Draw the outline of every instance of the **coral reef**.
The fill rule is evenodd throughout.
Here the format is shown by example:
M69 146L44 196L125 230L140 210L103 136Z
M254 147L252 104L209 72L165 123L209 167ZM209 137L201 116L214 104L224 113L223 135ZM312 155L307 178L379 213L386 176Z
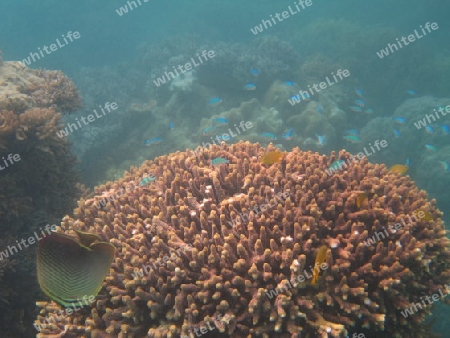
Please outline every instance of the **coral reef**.
M243 120L253 122L255 129L229 142L242 139L266 144L268 140L260 135L267 132L273 133L279 138L289 127L286 122L289 117L323 106L323 116L314 116L303 121L312 122L311 126L296 124L295 136L288 141L280 140L280 147L306 146L314 150L327 151L341 149L346 143L337 137L337 128L347 128L344 122L345 114L340 108L348 104L346 96L353 88L352 82L338 84L313 97L316 106L303 103L291 107L288 99L315 81L321 81L339 68L332 59L318 55L304 60L299 57L293 45L273 36L258 37L248 44L244 44L206 40L198 36L178 36L169 38L160 43L143 45L138 53L137 65L127 64L113 68L107 67L98 70L87 68L74 75L87 106L96 107L99 102L111 101L113 95L120 108L118 113L98 122L99 128L95 123L68 136L74 143L74 150L81 160L82 170L89 171L84 163L95 164L95 173L90 172L82 178L91 186L104 182L105 174L110 168L126 170L125 162L137 164L140 157L151 158L162 154L161 147L168 153L209 142L211 136L221 135L222 129L215 134L205 137L201 131L211 123L211 116L227 117L232 111L229 128ZM165 83L161 83L158 79L189 61L204 50L212 50L216 54L190 72L171 78L165 78ZM164 135L164 141L160 147L146 148L143 144L147 138L162 137L162 131L168 130L171 122L175 124L175 128ZM255 110L239 112L242 106L257 99ZM316 133L325 136L329 142L325 146L316 144ZM223 102L218 105L208 104L209 100L219 96ZM251 82L256 84L256 90L244 90L244 85ZM67 116L65 121L76 124L75 117ZM295 86L287 86L284 81L295 81ZM86 109L80 113L86 115L91 112ZM120 156L126 153L126 159ZM322 128L322 121L327 125Z
M325 113L317 113L317 102L311 102L306 104L301 113L292 115L286 120L286 124L294 128L301 135L305 145L308 145L310 149L317 150L321 146L314 142L307 142L316 139L317 135L325 135L327 139L327 143L335 145L340 143L337 139L337 131L344 123L346 116L345 112L341 110L334 104L329 106Z
M138 57L139 66L146 71L151 70L151 81L162 75L165 71L186 63L200 51L207 50L213 50L216 56L195 69L199 80L202 85L220 90L234 91L241 90L245 83L255 81L254 77L250 72L251 68L256 68L262 72L258 79L258 85L262 88L268 87L275 78L289 78L291 70L300 64L297 52L291 44L273 36L259 37L249 44L214 42L205 41L201 36L181 36L171 38L158 45L145 45L141 47ZM149 80L150 88L156 89L153 83Z
M0 180L2 184L2 193L0 197L1 212L0 217L6 222L16 222L30 210L43 208L49 214L59 214L67 212L73 204L73 200L77 195L75 187L78 178L73 169L75 158L70 152L70 145L66 140L58 138L56 133L61 127L61 114L56 111L70 111L76 109L80 103L78 94L72 82L59 72L29 70L18 62L4 62L0 70L0 119L0 151L19 155L22 161L4 169ZM34 163L28 166L25 162Z
M45 301L37 303L41 310L35 323L42 328L39 338L61 336L68 337L195 337L200 327L205 338L212 337L342 337L353 332L376 332L377 337L428 337L425 316L431 312L430 304L406 320L400 312L421 300L421 296L435 293L450 281L449 241L446 237L441 213L423 190L419 190L409 178L389 172L384 165L372 164L363 159L330 176L326 170L336 160L347 160L351 155L344 151L326 156L294 149L272 166L261 165L261 158L265 151L276 150L271 146L265 149L256 144L241 142L230 146L223 143L195 153L190 150L159 157L127 172L122 179L95 188L95 196L79 201L73 217L65 216L58 231L75 236L75 230L94 232L116 247L116 256L96 303L49 323L45 320L61 311L56 303ZM315 285L297 278L314 266L316 253L323 246L327 247L327 267ZM365 245L363 241L395 224L395 231L371 245ZM428 212L433 219L409 219L408 224L397 229L397 224L420 210ZM151 174L158 178L148 185L139 185L141 178ZM211 167L211 160L217 157L226 158L230 163ZM367 204L356 207L356 199L362 192L368 196ZM276 288L277 292L270 297L270 291ZM189 245L193 246L188 250L179 250Z
M82 174L82 179L85 184L92 186L97 182L104 179L104 173L108 168L103 158L116 155L117 149L122 143L125 136L133 132L133 128L127 123L130 117L125 108L129 106L135 94L145 87L145 81L142 83L141 75L127 65L114 68L109 67L95 68L83 67L74 76L74 80L83 97L84 105L76 114L64 115L65 123L77 124L76 119L82 116L87 116L100 106L108 102L116 102L119 108L112 113L104 115L99 121L97 120L69 135L69 139L73 142L72 150L80 160L80 167ZM91 170L94 165L96 171Z
M444 97L448 92L448 85L444 79L448 78L450 74L450 63L447 55L436 53L432 55L425 44L411 44L408 49L408 53L391 58L380 59L375 52L385 47L387 43L393 41L405 32L383 26L368 28L360 24L343 19L330 20L329 18L314 21L293 34L291 43L296 46L301 46L298 51L300 59L306 60L301 69L302 71L309 62L315 59L316 67L310 67L305 76L322 74L323 69L329 69L329 62L337 62L350 70L352 75L351 79L357 87L364 87L376 104L373 108L377 111L389 111L400 105L407 96L405 92L406 89L413 88L420 93L433 93ZM422 62L427 58L431 62ZM298 75L303 75L301 71Z
M242 139L253 141L263 141L263 137L257 135L264 132L271 132L277 134L281 133L283 130L283 122L280 118L279 114L276 110L271 110L263 106L256 98L250 99L252 100L242 102L239 106L222 112L218 116L228 119L228 123L222 126L218 125L212 136L221 135L231 129L236 136L232 137L232 142ZM202 130L209 125L211 125L211 117L200 120L200 128L197 134L201 135L198 142L210 142L220 143L215 139L211 140L211 136L202 136ZM250 121L257 127L244 131L240 134L237 133L233 125L237 126L242 121Z
M2 158L0 166L0 229L3 239L0 243L0 254L8 253L3 264L8 263L6 271L3 265L0 270L8 272L1 278L4 293L0 293L0 327L2 332L9 337L26 336L33 334L30 322L35 315L35 308L30 306L39 294L39 288L30 286L29 279L36 277L29 271L34 271L35 260L31 249L18 252L17 248L9 249L38 229L37 222L39 215L45 215L45 219L38 222L48 222L69 212L75 205L76 199L80 197L77 174L74 168L75 158L70 151L70 143L66 140L58 138L55 132L61 128L61 112L69 112L77 109L81 101L73 83L60 72L28 69L19 62L0 62L0 157ZM13 270L8 262L20 262L15 264ZM11 320L15 317L21 320Z
M291 44L281 40L273 36L268 36L255 39L251 44L232 44L226 43L208 44L208 49L215 51L216 55L215 57L198 68L199 83L214 89L219 92L233 94L234 98L248 99L249 94L243 91L243 86L247 83L255 83L257 88L257 92L252 94L262 100L262 95L276 79L292 80L292 71L300 65L297 53ZM250 69L256 69L261 73L256 77L251 74Z
M194 83L197 79L195 75L195 71L193 70L188 72L184 74L182 74L171 81L171 83L169 87L169 90L174 90L191 91Z
M63 112L72 112L79 108L81 103L81 99L72 81L59 71L39 70L33 70L29 69L20 62L4 62L0 68L0 85L2 89L0 92L0 110L11 110L18 114L32 107L51 108Z
M371 161L382 161L390 165L399 163L403 164L408 158L411 162L409 173L415 180L419 186L425 189L433 198L437 198L439 205L443 207L450 203L450 199L446 188L450 183L450 176L444 166L445 161L450 163L450 148L448 144L448 136L442 127L446 125L450 126L450 119L445 111L446 116L435 110L450 105L450 98L437 98L429 96L407 99L396 109L390 117L380 117L370 120L361 131L362 144L366 145L377 139L386 139L390 145L382 152L371 155ZM396 116L405 118L406 122L402 124L395 121ZM426 148L426 144L437 147L435 151ZM401 132L399 137L394 136L394 128ZM431 127L433 131L425 129L425 125ZM354 146L349 149L356 151L358 147Z
M75 86L72 81L67 78L61 71L40 70L36 70L36 76L46 83L45 85L33 83L31 87L33 89L30 94L38 107L47 107L57 109L62 112L72 112L78 109L81 104L81 99Z

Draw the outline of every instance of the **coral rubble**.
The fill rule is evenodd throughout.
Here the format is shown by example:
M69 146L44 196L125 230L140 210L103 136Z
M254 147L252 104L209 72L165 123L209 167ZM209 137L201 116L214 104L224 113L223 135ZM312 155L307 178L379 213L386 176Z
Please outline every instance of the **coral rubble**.
M97 233L116 247L116 256L99 296L94 304L49 323L46 319L56 316L60 309L54 302L38 302L41 311L35 323L42 328L39 337L181 337L196 337L198 330L209 327L203 337L343 337L354 330L370 330L380 337L426 337L425 316L431 312L430 304L406 320L400 312L421 300L421 296L434 293L450 281L449 241L446 237L441 213L423 191L419 190L409 178L389 172L384 165L371 164L364 159L331 176L326 171L332 162L349 159L350 154L344 151L329 157L294 149L273 165L261 165L261 158L266 150L257 144L240 142L231 146L225 144L215 145L196 154L190 150L159 157L127 172L122 179L97 187L93 198L79 201L73 217L65 216L58 231L71 235L77 230ZM434 220L417 219L371 246L362 243L385 227L392 226L419 209L428 211ZM308 279L293 281L290 288L281 287L313 267L318 248L328 246L326 262L328 267L313 286ZM151 184L139 187L141 178L150 173L158 178ZM355 202L361 192L367 193L368 203L358 208ZM211 167L211 158L224 157L231 163ZM191 250L179 250L187 245L192 245ZM275 200L281 193L286 198ZM266 151L276 150L270 145ZM269 296L276 287L278 292Z

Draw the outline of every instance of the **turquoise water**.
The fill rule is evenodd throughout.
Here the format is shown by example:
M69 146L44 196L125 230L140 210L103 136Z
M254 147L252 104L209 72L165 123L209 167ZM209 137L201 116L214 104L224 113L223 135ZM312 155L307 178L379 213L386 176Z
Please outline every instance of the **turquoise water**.
M223 142L230 144L243 140L267 145L271 142L284 152L296 147L325 154L342 149L368 157L369 162L403 166L419 188L426 190L430 199L436 199L445 221L449 221L450 149L449 141L450 115L450 60L448 15L450 6L442 1L375 1L369 2L346 0L333 3L318 0L298 1L174 1L114 0L107 2L88 1L66 2L47 0L38 2L4 0L0 16L0 47L4 61L20 61L31 69L60 70L73 81L83 99L83 105L74 112L63 114L57 137L71 141L70 151L77 157L76 170L84 187L92 189L98 184L119 179L126 170L158 156ZM32 337L35 333L32 323L39 291L34 290L26 299L3 324L10 337ZM445 337L446 308L439 302L435 311L438 318L433 328ZM36 287L35 274L28 274L22 266L17 273ZM11 200L15 193L4 187L0 191ZM16 239L28 229L24 226L10 237ZM52 221L57 222L65 214L51 213ZM40 190L31 186L30 191L36 201ZM8 313L8 305L0 306L0 313ZM33 271L34 257L27 258ZM12 280L18 276L12 271L8 277ZM44 217L35 224L50 222ZM0 243L0 252L9 243ZM15 152L26 151L19 146ZM43 211L37 207L32 212Z

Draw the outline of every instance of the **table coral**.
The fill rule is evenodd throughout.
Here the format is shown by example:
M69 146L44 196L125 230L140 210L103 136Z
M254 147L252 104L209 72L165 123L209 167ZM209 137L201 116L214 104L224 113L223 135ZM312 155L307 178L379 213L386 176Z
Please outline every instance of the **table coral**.
M122 179L95 188L95 197L79 201L73 217L65 216L58 231L73 235L75 229L97 233L116 247L116 256L99 296L93 305L49 324L45 319L55 315L60 308L53 302L37 302L41 310L35 324L44 325L38 337L53 337L61 333L66 337L195 337L195 330L208 325L214 328L203 337L345 337L347 333L369 330L381 337L427 337L424 318L432 310L429 305L409 318L403 318L401 311L420 301L421 296L434 293L450 281L449 241L446 237L441 213L423 191L419 190L409 178L389 172L384 165L368 163L366 159L349 164L345 169L330 176L325 171L336 159L347 160L351 155L344 150L329 157L296 149L286 153L281 161L269 166L260 163L265 150L257 144L240 142L231 146L215 145L196 154L190 150L159 157L127 172ZM419 209L426 210L433 218L432 222L417 219L371 246L362 242L390 225L397 223ZM326 262L329 266L312 286L309 280L292 280L313 267L318 247L328 246ZM139 180L150 172L158 178L151 185L140 187ZM368 203L358 208L355 202L361 191L368 195ZM230 164L211 166L211 158L227 158ZM106 195L111 196L103 206L98 204ZM191 250L178 250L188 244L193 246ZM143 267L150 264L154 267L143 273ZM268 296L275 287L279 292ZM227 320L218 320L221 314Z

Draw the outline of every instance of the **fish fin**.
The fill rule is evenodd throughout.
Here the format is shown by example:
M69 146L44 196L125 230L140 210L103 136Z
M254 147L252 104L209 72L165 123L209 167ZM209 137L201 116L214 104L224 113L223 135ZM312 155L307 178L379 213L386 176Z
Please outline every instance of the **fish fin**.
M90 247L92 243L93 243L96 241L102 241L101 237L99 235L92 233L79 231L74 229L74 230L78 236L79 240L79 241L82 245L86 247Z
M36 268L40 287L45 294L63 306L67 307L76 302L80 297L87 296L96 296L102 287L104 279L109 271L110 265L114 259L115 249L111 243L107 242L98 242L93 244L89 247L85 246L72 237L59 233L55 233L42 239L39 243Z

